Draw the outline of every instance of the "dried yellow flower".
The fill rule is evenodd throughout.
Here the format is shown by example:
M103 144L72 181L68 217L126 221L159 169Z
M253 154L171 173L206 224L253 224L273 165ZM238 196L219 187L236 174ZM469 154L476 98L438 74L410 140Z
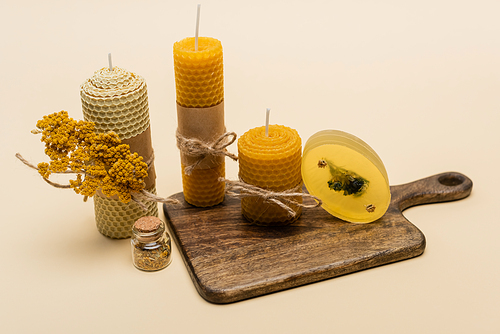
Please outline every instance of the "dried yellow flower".
M61 173L72 172L77 174L76 179L68 181L76 193L91 197L95 195L96 191L100 188L105 195L110 196L117 195L122 202L127 203L131 200L131 192L138 192L144 188L144 180L148 174L148 166L137 153L131 153L129 145L123 144L117 134L112 132L103 134L95 134L94 122L76 121L69 117L66 110L42 117L37 123L37 129L31 132L42 134L41 141L45 143L45 152L51 159L50 163L41 162L38 166L38 171L42 177L47 178L53 173Z

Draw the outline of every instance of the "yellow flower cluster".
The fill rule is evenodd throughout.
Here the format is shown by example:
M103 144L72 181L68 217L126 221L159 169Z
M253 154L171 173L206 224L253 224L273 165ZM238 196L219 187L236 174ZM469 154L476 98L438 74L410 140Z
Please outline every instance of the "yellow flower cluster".
M117 134L112 132L104 134L95 134L94 122L76 121L69 117L66 110L43 117L37 124L37 128L42 134L41 141L45 143L45 152L51 159L50 163L41 162L38 166L38 171L42 177L47 178L53 173L73 172L77 174L76 179L68 181L77 194L92 197L99 187L106 196L117 195L122 202L127 203L131 200L131 192L138 192L144 188L144 180L147 176L148 166L137 153L131 153L129 145L123 144Z
M76 121L69 117L67 111L63 111L45 116L37 122L37 128L42 131L42 136L41 141L45 143L45 152L52 160L57 161L67 158L69 153L77 150L77 146L88 145L94 135L94 124L90 122L80 121ZM61 161L60 165L51 163L50 170L54 172L58 172L65 171L67 166L63 163L69 161Z

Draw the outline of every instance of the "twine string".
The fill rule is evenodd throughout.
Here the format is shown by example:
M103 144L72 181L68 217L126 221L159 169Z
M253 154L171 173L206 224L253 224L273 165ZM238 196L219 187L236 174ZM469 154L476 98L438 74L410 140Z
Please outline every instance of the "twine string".
M147 207L145 205L142 201L149 201L170 204L177 204L181 203L177 200L172 198L164 198L151 193L143 189L139 192L131 192L132 199L135 203L139 205L144 211L147 211ZM49 178L42 177L44 181L54 187L64 189L68 189L72 186L68 184L62 184L54 182L48 179ZM33 169L38 171L40 169L28 161L19 153L16 153L15 156L22 162L27 166ZM74 172L70 170L68 170L61 172L57 172L63 174L68 173L79 174L78 172ZM153 155L146 163L150 165L154 159ZM86 202L89 196L84 196L84 202Z
M248 197L257 197L262 198L264 202L273 203L279 206L283 209L286 210L291 217L295 217L296 213L290 206L296 206L306 208L314 208L322 205L322 201L318 197L305 193L300 192L302 185L301 184L294 188L279 192L261 188L247 183L241 180L237 181L232 180L228 180L224 178L219 178L219 182L226 182L226 193L229 195L241 198ZM315 200L316 204L304 204L297 201L294 197L311 198Z
M132 200L136 203L145 211L147 211L147 207L145 206L143 202L146 201L169 204L179 204L181 203L177 200L172 198L166 198L158 196L154 194L143 189L139 192L131 192Z
M144 161L147 164L148 168L149 169L153 163L155 159L154 151L152 151L152 153L148 160Z
M48 179L49 178L42 177L42 179L50 185L56 188L64 189L68 189L72 187L68 184L63 184L57 183ZM16 153L15 156L23 163L27 166L33 169L38 171L39 169L38 167L32 164L23 157L20 153ZM66 171L60 172L58 173L64 174L75 173L75 172L68 170Z
M191 175L192 171L197 168L204 159L210 156L226 156L235 161L239 160L237 156L227 151L226 148L236 140L237 136L236 132L226 132L214 141L210 143L207 143L195 138L186 138L177 130L176 134L177 146L182 153L190 156L198 158L195 163L185 167L184 172L187 175Z

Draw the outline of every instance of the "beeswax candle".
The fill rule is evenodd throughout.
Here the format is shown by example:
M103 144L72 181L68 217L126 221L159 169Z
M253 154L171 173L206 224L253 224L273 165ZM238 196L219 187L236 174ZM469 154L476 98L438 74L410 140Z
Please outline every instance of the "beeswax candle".
M267 137L264 126L255 128L248 131L239 138L238 143L239 169L239 177L243 182L254 185L267 190L276 191L294 190L294 192L301 192L302 187L301 166L301 139L296 130L280 125L269 125ZM291 218L288 212L274 203L268 203L259 197L244 197L241 201L242 214L249 221L257 224L268 225L285 225L291 223L299 217L302 211L301 207L290 205L297 215ZM294 201L302 204L302 197L293 197Z
M215 38L203 37L198 37L198 50L195 52L195 38L190 37L175 43L173 47L178 123L178 133L184 137L198 139L209 144L225 133L223 99L224 101L223 72L223 51L221 42ZM204 159L188 176L185 172L186 166L194 164L200 157L188 156L181 152L181 164L183 189L185 200L194 206L205 207L216 205L223 201L225 192L225 184L218 179L225 176L225 170L224 157L209 157Z
M91 121L95 123L96 132L105 133L112 131L118 135L124 144L129 144L131 152L136 152L143 157L145 162L149 162L148 175L145 181L145 190L155 194L155 172L152 160L153 152L150 131L149 112L147 87L144 79L138 75L110 64L110 67L103 68L95 72L93 76L83 83L80 90L83 114L86 121ZM108 198L99 190L94 197L94 203L97 228L103 234L112 238L126 238L132 235L132 226L137 219L144 216L158 216L157 202L146 202L147 211L145 211L133 201L125 204L117 198Z

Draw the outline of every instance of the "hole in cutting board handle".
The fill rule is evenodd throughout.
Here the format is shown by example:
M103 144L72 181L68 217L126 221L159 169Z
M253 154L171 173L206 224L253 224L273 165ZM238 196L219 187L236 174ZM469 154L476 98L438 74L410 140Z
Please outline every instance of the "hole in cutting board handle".
M443 185L448 186L456 186L462 184L465 180L464 176L453 174L451 175L444 175L440 177L439 176L438 182Z

